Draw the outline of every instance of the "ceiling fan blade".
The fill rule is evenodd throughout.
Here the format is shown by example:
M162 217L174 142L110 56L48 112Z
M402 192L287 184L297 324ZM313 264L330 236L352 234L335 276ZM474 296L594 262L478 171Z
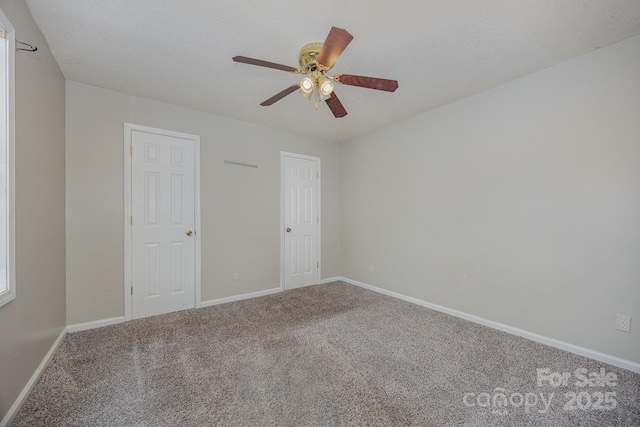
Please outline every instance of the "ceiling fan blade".
M394 92L398 87L398 82L395 80L376 78L371 77L359 76L344 74L338 74L335 78L338 82L343 84L362 87L379 90Z
M297 68L271 62L261 60L247 57L243 56L236 56L232 58L234 62L236 62L276 69L284 71L297 73L301 71Z
M353 36L345 30L336 27L332 27L317 57L317 62L322 65L330 69L344 50L352 40Z
M347 112L338 98L334 91L329 98L325 101L328 106L336 118L340 118L346 116Z
M263 106L269 106L273 104L283 98L299 89L299 84L295 84L287 88L275 95L268 99L264 101L259 105Z

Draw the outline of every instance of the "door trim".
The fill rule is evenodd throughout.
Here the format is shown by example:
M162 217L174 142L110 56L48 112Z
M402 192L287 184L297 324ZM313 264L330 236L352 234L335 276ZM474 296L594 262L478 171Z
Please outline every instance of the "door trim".
M124 142L123 146L124 170L124 216L123 220L124 228L124 275L123 279L124 299L124 321L132 320L132 303L131 292L133 268L132 261L132 225L130 219L132 215L132 160L130 148L132 143L132 131L138 131L190 140L194 142L195 213L195 308L201 308L201 214L200 191L200 136L124 122Z
M321 159L317 157L295 153L281 151L280 165L281 173L280 196L280 287L281 291L285 291L285 237L284 233L285 225L285 174L284 161L285 157L290 157L307 160L315 161L317 165L318 177L318 214L319 218L318 229L317 249L319 266L317 270L317 284L321 279L322 260L321 241L322 217L321 204L321 182L322 178L321 167Z

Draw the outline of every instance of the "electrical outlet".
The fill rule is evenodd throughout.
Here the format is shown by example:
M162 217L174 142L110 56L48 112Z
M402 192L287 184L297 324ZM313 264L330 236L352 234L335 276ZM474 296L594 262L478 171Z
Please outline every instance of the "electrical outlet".
M630 328L631 318L632 317L618 314L616 316L616 329L621 331L630 333Z
M233 280L236 281L239 279L239 274L238 272L234 272L233 275Z
M374 268L373 264L370 264L369 266L369 270L370 272L374 272Z

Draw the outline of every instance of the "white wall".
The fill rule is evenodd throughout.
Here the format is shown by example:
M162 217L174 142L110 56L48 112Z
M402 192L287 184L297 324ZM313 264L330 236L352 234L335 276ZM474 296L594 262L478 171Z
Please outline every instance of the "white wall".
M346 277L587 348L640 362L640 40L638 36L397 124L343 146L342 229L342 274ZM632 315L632 334L614 331L615 313Z
M1 421L65 326L65 208L64 204L65 184L65 85L64 78L39 31L25 3L21 1L0 0L0 7L15 28L18 39L37 46L39 51L31 53L16 52L15 75L15 139L15 174L16 298L0 308L0 419Z
M202 299L207 300L280 287L280 150L321 157L322 171L322 277L340 276L341 253L340 248L340 145L150 100L107 90L67 80L67 322L73 324L124 316L123 299L123 123L127 122L201 135L202 257ZM245 168L222 163L225 159L260 165L258 169ZM233 271L239 272L239 281L233 281Z

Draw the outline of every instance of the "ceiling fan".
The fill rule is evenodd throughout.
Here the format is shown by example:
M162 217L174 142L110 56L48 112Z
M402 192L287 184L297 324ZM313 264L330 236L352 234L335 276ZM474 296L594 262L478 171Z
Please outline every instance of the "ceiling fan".
M307 75L301 81L287 88L261 103L260 106L269 106L297 90L308 99L314 96L314 105L317 110L319 101L324 100L336 118L344 117L348 114L334 91L334 83L356 86L373 89L394 92L398 87L398 82L393 80L345 74L336 74L332 76L327 73L344 50L352 40L353 36L345 30L336 27L332 27L324 43L310 43L301 48L299 56L299 68L242 56L234 56L232 61L275 69L293 73Z

